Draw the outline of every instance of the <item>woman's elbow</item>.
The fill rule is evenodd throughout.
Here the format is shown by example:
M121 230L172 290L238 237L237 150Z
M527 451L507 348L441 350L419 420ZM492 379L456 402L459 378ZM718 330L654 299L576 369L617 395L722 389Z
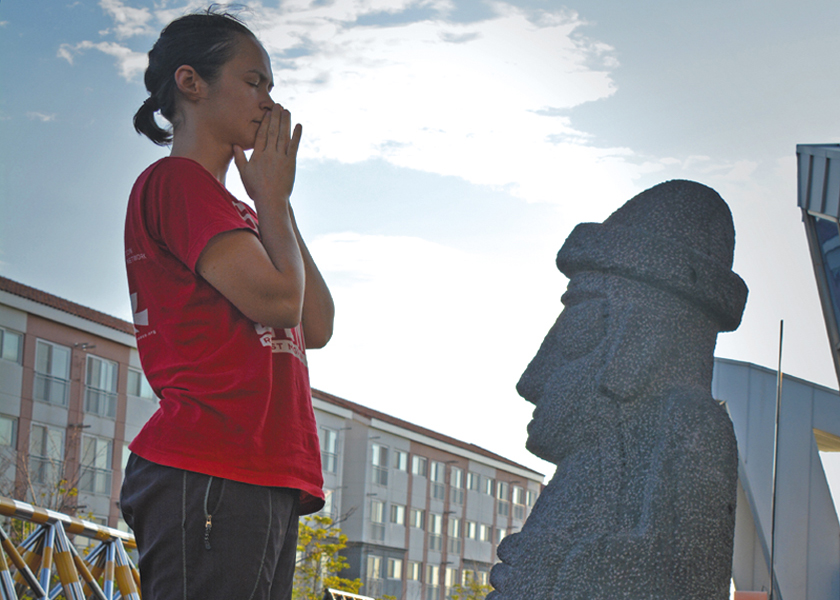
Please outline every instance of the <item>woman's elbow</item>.
M316 326L303 320L303 330L307 349L320 349L327 345L331 338L333 333L333 329L332 322L319 324Z

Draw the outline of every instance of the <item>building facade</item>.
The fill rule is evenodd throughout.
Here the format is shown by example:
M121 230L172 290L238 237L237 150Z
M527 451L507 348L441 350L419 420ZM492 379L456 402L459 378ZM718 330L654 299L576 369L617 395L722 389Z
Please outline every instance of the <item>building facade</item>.
M142 373L131 324L0 277L0 438L2 479L0 492L43 506L67 511L75 509L78 516L114 527L126 528L120 517L117 502L122 470L128 455L127 444L157 407L157 402ZM75 487L79 495L70 492Z
M349 542L346 554L350 564L349 577L360 577L364 583L363 593L375 597L389 595L410 600L439 600L447 597L452 587L473 577L487 584L491 567L496 561L496 545L508 534L521 528L542 488L543 475L483 449L313 389L313 404L321 435L322 459L328 503L324 510L339 523Z
M474 578L487 583L499 540L522 526L542 487L543 475L486 450L314 389L313 405L320 436L327 503L322 511L335 519L350 541L345 552L351 567L340 575L364 580L363 594L375 597L387 595L414 600L445 600L453 585ZM119 513L119 491L130 442L159 405L142 372L132 324L1 277L0 279L0 493L75 514L112 527L127 529Z

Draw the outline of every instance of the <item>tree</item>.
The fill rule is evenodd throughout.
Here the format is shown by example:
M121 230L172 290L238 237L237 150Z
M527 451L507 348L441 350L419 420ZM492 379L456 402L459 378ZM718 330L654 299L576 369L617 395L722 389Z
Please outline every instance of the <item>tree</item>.
M80 508L78 504L80 472L79 468L74 469L66 461L61 459L64 453L63 439L44 435L37 446L41 451L41 456L35 456L4 447L0 453L0 495L23 501L35 506L83 518L90 518L90 514L77 514ZM38 523L14 519L9 524L8 533L14 544L18 544L38 528ZM81 436L80 429L68 429L68 437L71 444L76 443Z
M457 584L453 586L449 596L450 600L482 600L494 589L489 584L485 584L471 573L467 577L466 575L464 584Z
M325 589L330 588L357 593L363 584L359 578L352 580L337 575L348 566L347 559L338 552L347 546L347 537L330 517L316 514L305 517L300 521L297 551L298 555L295 574L293 593L293 600L322 600Z

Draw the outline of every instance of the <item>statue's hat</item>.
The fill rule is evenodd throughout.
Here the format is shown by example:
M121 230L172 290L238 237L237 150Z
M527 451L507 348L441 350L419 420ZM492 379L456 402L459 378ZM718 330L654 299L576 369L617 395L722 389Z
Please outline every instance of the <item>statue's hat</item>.
M615 274L645 283L690 301L715 319L721 331L734 331L740 323L748 292L746 284L732 269L735 233L731 214L727 205L716 191L699 183L683 180L671 180L649 189L632 198L602 223L581 223L572 232L557 255L557 266L568 278L583 271L595 271Z

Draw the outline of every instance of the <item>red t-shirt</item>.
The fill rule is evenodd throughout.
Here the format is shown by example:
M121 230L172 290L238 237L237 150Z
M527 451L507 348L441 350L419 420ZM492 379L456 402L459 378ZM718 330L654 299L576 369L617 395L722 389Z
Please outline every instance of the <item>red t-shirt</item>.
M207 242L218 233L243 228L258 234L257 214L235 198L197 162L185 158L169 157L152 164L137 180L129 198L125 231L126 265L138 348L145 373L161 404L130 446L131 452L159 464L258 485L301 489L301 515L316 511L323 505L322 477L317 429L313 413L302 328L277 330L252 322L195 271L196 263Z

